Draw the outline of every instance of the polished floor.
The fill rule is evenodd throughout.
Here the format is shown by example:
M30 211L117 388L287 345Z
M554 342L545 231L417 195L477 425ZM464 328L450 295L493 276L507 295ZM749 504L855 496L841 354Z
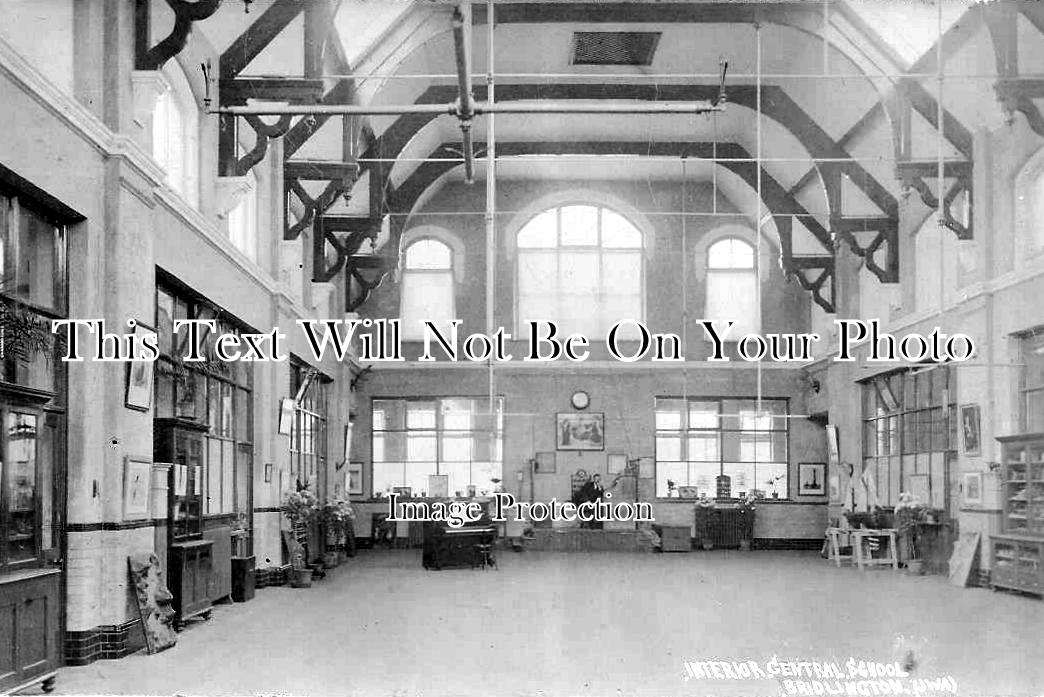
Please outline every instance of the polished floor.
M1044 695L1044 601L1014 594L951 587L943 577L914 577L888 570L837 569L816 554L799 552L694 552L689 554L555 553L501 553L499 570L422 570L418 551L365 551L309 589L265 588L250 603L219 605L210 621L197 623L181 633L176 647L155 656L139 655L59 671L58 694L303 695L612 695L783 695L781 680L686 679L685 661L756 661L764 668L772 659L891 662L912 648L916 662L912 677L955 679L960 695Z

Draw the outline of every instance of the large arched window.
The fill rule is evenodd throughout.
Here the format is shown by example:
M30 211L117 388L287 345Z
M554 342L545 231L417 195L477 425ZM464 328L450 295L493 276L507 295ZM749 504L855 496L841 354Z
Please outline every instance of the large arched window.
M725 237L711 244L707 251L706 266L706 293L705 318L713 321L720 335L729 320L735 323L725 340L737 341L746 334L759 332L761 323L759 291L756 268L757 259L754 247L746 241L737 237Z
M198 163L198 108L186 76L179 67L174 66L161 71L171 87L158 98L153 117L153 132L152 153L155 160L166 172L168 184L179 193L194 207L199 204Z
M615 324L624 319L644 320L643 285L643 234L625 217L608 208L586 205L566 205L545 210L525 224L517 234L517 316L521 332L529 321L548 320L557 323L560 335L578 332L590 337L602 336ZM634 327L628 323L627 330L633 333Z
M432 321L445 333L451 320L455 319L455 307L453 265L453 254L451 248L442 241L431 238L420 238L410 243L406 249L401 285L401 302L400 313L402 336L404 340L420 340L424 334L424 321Z

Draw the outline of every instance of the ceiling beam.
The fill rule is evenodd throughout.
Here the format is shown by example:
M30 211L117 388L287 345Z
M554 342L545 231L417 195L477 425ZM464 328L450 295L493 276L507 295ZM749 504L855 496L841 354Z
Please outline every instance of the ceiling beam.
M220 76L226 78L236 77L243 70L304 10L306 4L295 0L275 0L220 56Z
M548 99L560 100L577 99L595 99L686 101L713 100L717 98L719 86L715 84L703 85L594 84L588 83L523 84L514 83L497 86L497 101ZM756 85L735 85L728 90L729 102L756 111L760 102L763 115L777 122L791 133L802 145L812 160L841 160L853 157L837 142L778 85L763 85L760 101ZM398 157L409 141L424 127L438 117L434 114L410 114L396 119L364 154L363 159L385 159ZM815 162L816 168L835 170L849 175L852 181L887 215L897 212L897 202L893 194L854 159L847 162ZM441 103L451 101L456 93L453 85L431 86L418 98L417 103ZM477 99L485 99L485 87L476 85L475 90Z

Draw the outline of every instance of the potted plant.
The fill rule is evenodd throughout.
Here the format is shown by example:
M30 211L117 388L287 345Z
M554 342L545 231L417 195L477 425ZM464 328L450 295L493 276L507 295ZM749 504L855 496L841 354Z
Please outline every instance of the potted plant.
M281 512L287 519L292 530L310 525L316 517L318 511L317 500L313 492L305 486L294 491L288 492L284 498L281 507ZM293 576L291 582L291 587L307 587L311 586L312 570L308 567L303 547L299 544L295 544L290 550L292 571Z
M740 549L744 551L750 551L753 536L756 500L756 495L752 491L741 499L738 506L738 510L740 521Z
M324 556L323 563L326 568L334 568L340 561L340 555L337 550L344 548L350 523L354 516L354 512L349 502L342 499L328 500L319 508L318 518L325 531L326 542L328 551Z
M773 499L778 499L779 496L777 488L777 484L785 477L785 474L781 474L767 481L767 485L772 487L772 495L771 493Z
M923 573L923 561L919 547L920 537L919 525L928 519L928 506L912 494L905 492L900 494L899 502L895 508L894 515L895 526L901 543L905 549L906 566L909 573L919 575Z
M709 550L713 549L713 542L716 524L717 524L717 513L712 500L708 499L705 494L701 494L695 505L695 529L696 537L701 540L701 544L704 550Z

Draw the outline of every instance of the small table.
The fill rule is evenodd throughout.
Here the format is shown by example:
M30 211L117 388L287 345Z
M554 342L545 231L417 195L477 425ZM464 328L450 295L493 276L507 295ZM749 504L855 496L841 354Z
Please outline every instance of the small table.
M850 531L853 539L853 549L858 569L863 570L869 566L891 566L894 570L898 570L896 529L867 529L855 529ZM887 545L884 556L874 557L869 547L871 543L870 538L875 538L887 540Z
M842 538L845 542L852 543L850 536L851 530L834 527L829 527L826 529L828 558L834 560L839 569L844 561L854 562L854 551L847 554L842 554L841 549L846 546L851 546L851 544L842 544Z

